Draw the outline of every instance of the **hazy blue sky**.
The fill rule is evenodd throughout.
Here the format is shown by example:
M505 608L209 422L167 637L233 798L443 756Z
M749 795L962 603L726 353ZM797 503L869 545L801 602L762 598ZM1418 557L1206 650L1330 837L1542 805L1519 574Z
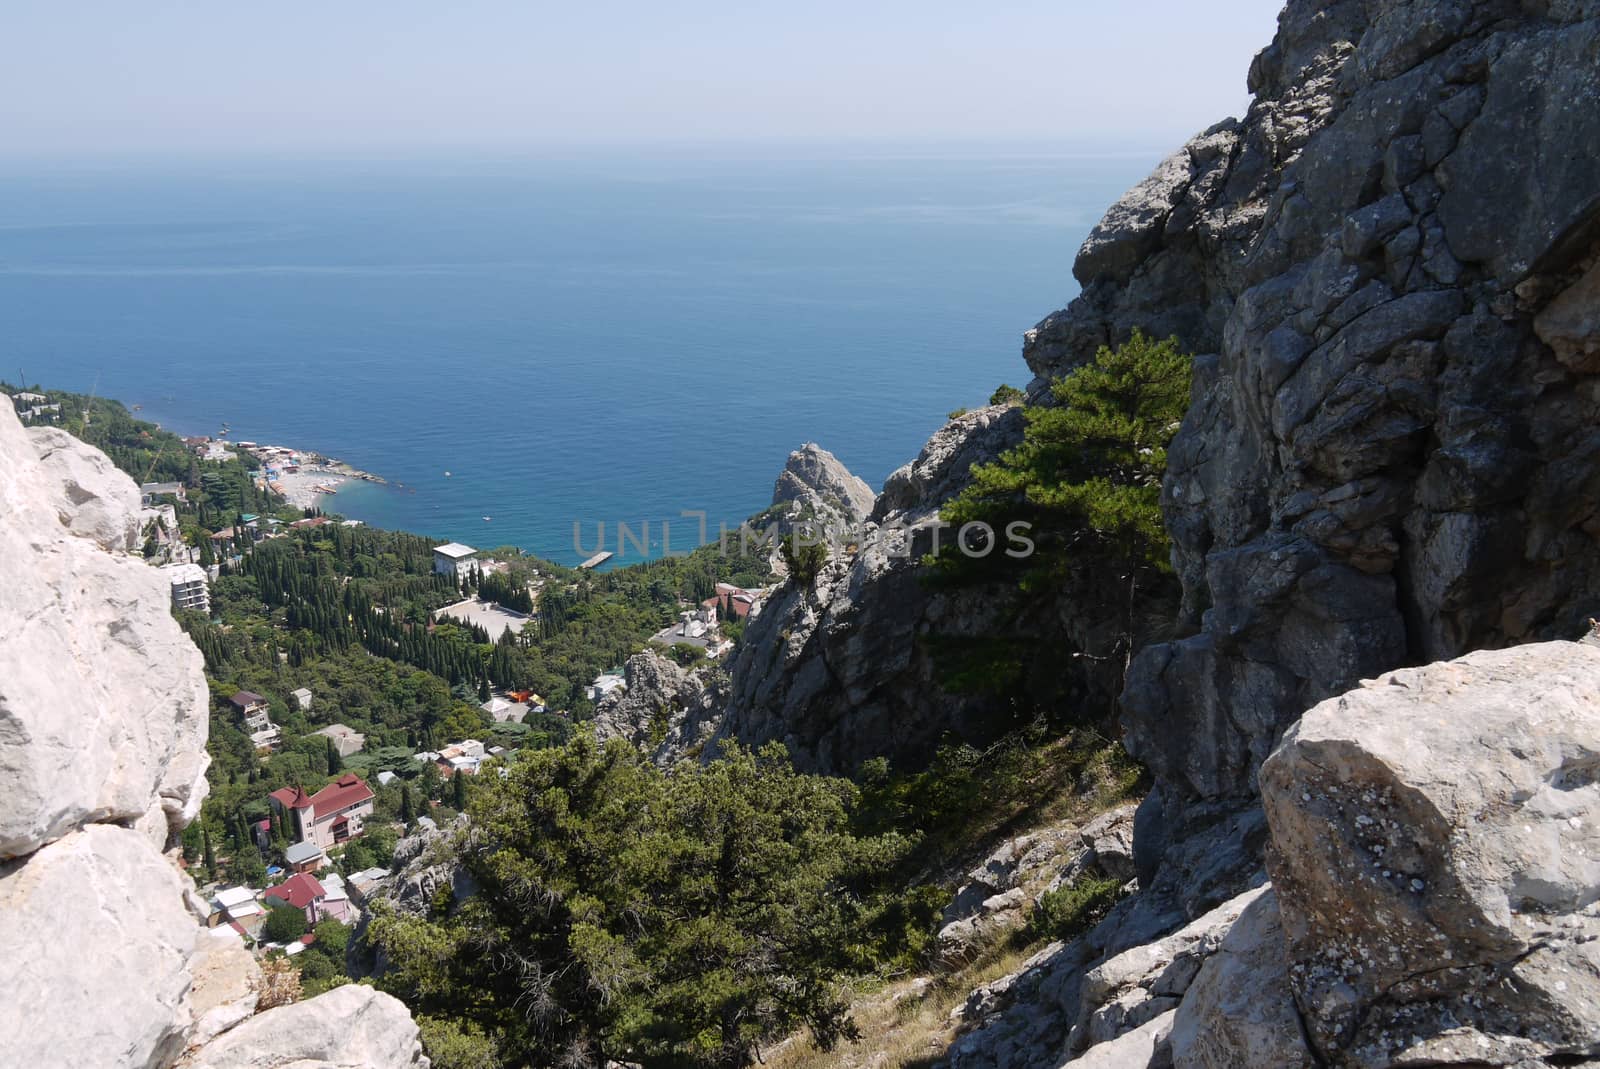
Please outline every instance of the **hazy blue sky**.
M0 10L0 154L42 157L135 153L349 153L475 148L523 151L576 142L749 140L1069 140L1109 135L1165 144L1244 108L1248 59L1270 40L1280 0L1232 0L1222 5L1176 0L1088 4L1074 0L814 0L810 3L601 0L555 4L534 0L347 0L318 4L10 0Z

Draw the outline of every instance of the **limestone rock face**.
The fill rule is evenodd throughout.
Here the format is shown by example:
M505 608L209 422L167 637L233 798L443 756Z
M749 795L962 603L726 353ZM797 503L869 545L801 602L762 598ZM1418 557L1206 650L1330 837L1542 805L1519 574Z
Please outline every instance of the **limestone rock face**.
M1058 374L1135 328L1177 336L1198 358L1193 403L1170 453L1163 503L1185 596L1178 640L1148 648L1135 662L1124 696L1126 739L1173 799L1249 799L1259 766L1290 722L1310 705L1397 665L1453 657L1469 650L1576 634L1600 597L1600 432L1595 431L1595 267L1600 250L1600 188L1590 147L1600 142L1600 19L1593 5L1431 0L1327 3L1291 0L1250 75L1255 99L1244 119L1204 132L1112 211L1078 257L1082 296L1030 334L1025 355L1040 378Z
M199 929L184 904L183 882L170 863L137 831L109 825L90 825L0 869L0 945L7 963L8 993L0 1003L0 1062L14 1066L89 1065L146 1067L169 1064L183 1048L190 1019L188 959Z
M130 552L138 549L140 492L129 476L119 471L106 456L59 428L36 427L25 430L39 458L40 472L46 482L59 495L54 504L61 524L73 534L89 538L110 552Z
M194 979L190 994L190 1010L195 1022L187 1037L190 1046L201 1045L249 1017L257 1009L262 983L261 969L239 935L229 926L201 930L187 968Z
M1269 890L1263 885L1239 895L1167 936L1123 951L1087 971L1081 989L1077 1021L1067 1039L1068 1050L1083 1051L1114 1041L1120 1036L1176 1009L1206 963L1216 954L1241 916ZM1279 986L1287 998L1287 986Z
M991 406L966 413L951 420L930 438L916 459L893 472L886 480L883 491L872 511L872 519L881 523L895 516L921 517L956 494L967 485L972 466L996 461L1000 454L1021 441L1024 425L1022 410L1016 406Z
M1024 599L1012 581L949 590L926 585L922 558L953 540L954 532L939 529L939 508L968 484L972 466L990 462L1022 439L1023 411L1015 405L995 405L958 415L931 438L917 459L891 475L854 543L839 547L813 583L803 590L791 582L777 590L750 624L729 667L729 698L718 734L753 746L775 739L785 743L799 767L849 775L867 758L885 757L902 766L927 759L946 735L978 744L988 740L1006 723L1006 705L994 696L956 693L945 687L942 655L949 645L1010 635L1021 641L1045 631L1065 631L1080 648L1109 649L1120 632L1115 619L1043 599ZM1109 707L1120 684L1120 670L1101 669L1099 661L1087 657L1068 666L1069 677L1086 702Z
M253 1019L260 979L256 963L232 932L201 930L194 886L163 851L197 812L206 790L208 698L201 656L170 615L170 591L162 574L127 553L137 532L138 491L101 453L56 430L24 432L9 404L0 406L0 653L0 959L6 963L7 996L0 1000L0 1065L168 1069L182 1056L197 1065L422 1068L415 1026L397 1001L363 988L346 989Z
M867 483L853 474L831 453L814 443L806 443L799 449L791 453L774 486L773 505L797 504L819 514L837 514L852 523L860 523L871 513L876 495Z
M614 737L624 739L663 765L707 753L705 748L717 729L726 696L725 680L716 668L704 668L691 672L652 648L630 656L623 669L627 689L613 692L599 702L591 725L601 742Z
M108 553L101 543L120 547L124 520L137 527L138 490L96 451L58 432L35 436L24 432L9 406L0 405L0 582L7 593L7 611L0 615L0 858L22 855L90 820L136 822L157 806L165 810L174 829L191 820L204 796L208 715L201 656L170 615L170 591L162 574L135 558Z
M308 1001L270 1009L253 1017L213 1041L183 1063L184 1069L351 1069L426 1069L429 1063L422 1053L418 1029L404 1005L393 997L362 985L344 985Z
M1404 1055L1418 1062L1475 1047L1484 1061L1591 1055L1600 1047L1600 784L1600 648L1584 643L1547 643L1471 654L1459 660L1391 673L1309 710L1261 769L1262 796L1271 829L1269 865L1282 909L1291 983L1315 1047L1335 1065L1381 1066Z
M1175 1069L1239 1069L1246 1066L1279 1069L1313 1069L1317 1064L1306 1044L1290 990L1279 911L1274 893L1270 889L1253 898L1233 921L1215 952L1205 960L1176 1013L1169 1038Z

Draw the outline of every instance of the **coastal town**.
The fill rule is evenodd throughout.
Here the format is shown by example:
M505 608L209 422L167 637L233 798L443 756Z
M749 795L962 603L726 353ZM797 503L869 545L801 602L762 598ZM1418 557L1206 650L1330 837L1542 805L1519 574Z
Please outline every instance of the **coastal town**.
M450 541L378 532L330 511L339 486L350 479L383 480L307 450L220 437L175 437L131 417L114 403L30 388L10 393L10 402L25 426L62 428L104 444L113 456L125 456L139 487L139 528L128 540L164 578L171 608L207 653L212 695L213 793L203 818L187 830L182 858L205 905L207 927L237 936L263 960L292 960L307 991L341 981L348 935L381 896L403 894L404 864L419 843L448 833L468 807L476 777L506 776L523 749L549 745L628 692L627 657L644 648L686 664L715 665L729 658L745 625L758 616L773 585L708 577L697 595L651 610L596 670L536 685L504 667L507 651L534 648L608 578L605 552L569 570L506 547L490 550ZM429 711L414 721L347 677L311 673L303 634L318 621L302 617L294 598L271 596L265 562L311 561L322 574L329 554L360 554L357 538L417 554L409 583L427 596L405 608L410 635L472 652L477 667L444 666L416 656L407 685L428 693ZM264 627L276 635L264 649L265 669L232 652ZM362 573L360 567L337 580L348 590ZM370 671L377 648L351 667ZM372 605L372 620L385 620L388 606Z

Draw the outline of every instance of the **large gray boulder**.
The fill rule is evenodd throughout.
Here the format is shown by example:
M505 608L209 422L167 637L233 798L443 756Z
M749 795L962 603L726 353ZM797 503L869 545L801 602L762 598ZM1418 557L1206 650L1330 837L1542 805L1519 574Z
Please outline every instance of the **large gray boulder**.
M422 1053L418 1028L404 1005L394 998L364 985L344 985L308 1001L270 1009L253 1017L214 1040L182 1063L183 1069L415 1069L426 1069L429 1063Z
M72 533L90 539L109 552L124 553L138 549L140 492L130 477L117 469L105 454L60 429L52 427L32 427L25 431L38 457L40 474L56 495L54 503L60 523Z
M0 944L7 964L8 992L0 1004L0 1063L10 1066L165 1066L183 1049L191 1020L189 959L199 928L184 904L184 882L168 860L139 832L110 825L90 825L0 869Z
M9 406L0 404L0 581L11 610L0 614L0 858L24 854L88 821L137 822L153 810L164 811L173 830L192 820L206 792L208 701L200 654L171 617L169 586L161 573L134 557L107 552L107 545L120 549L122 520L137 524L138 492L128 477L111 470L100 452L57 432L36 437L24 432ZM45 445L47 460L37 458L35 444Z
M1396 671L1307 711L1262 768L1260 786L1273 838L1268 863L1282 910L1291 985L1317 1053L1336 1065L1367 1066L1475 1059L1497 1065L1537 1058L1591 1056L1600 1050L1600 664L1600 647L1561 642L1474 653L1452 662Z

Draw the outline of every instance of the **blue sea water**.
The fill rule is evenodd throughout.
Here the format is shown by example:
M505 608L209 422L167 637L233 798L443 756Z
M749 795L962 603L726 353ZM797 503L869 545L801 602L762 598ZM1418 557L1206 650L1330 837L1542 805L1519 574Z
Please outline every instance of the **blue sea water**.
M612 153L556 160L137 167L18 172L0 178L0 377L116 397L179 433L214 433L226 420L236 438L315 448L404 486L346 485L327 507L363 521L491 546L510 544L572 564L576 521L590 551L600 522L613 549L616 523L649 524L659 553L660 521L694 509L731 524L765 506L788 451L814 439L874 485L916 452L950 409L981 403L999 382L1025 383L1021 332L1076 293L1069 269L1075 249L1106 206L1156 162L1156 151L1033 156L984 151L884 155L796 153L724 158ZM676 520L672 548L685 548L695 522Z

